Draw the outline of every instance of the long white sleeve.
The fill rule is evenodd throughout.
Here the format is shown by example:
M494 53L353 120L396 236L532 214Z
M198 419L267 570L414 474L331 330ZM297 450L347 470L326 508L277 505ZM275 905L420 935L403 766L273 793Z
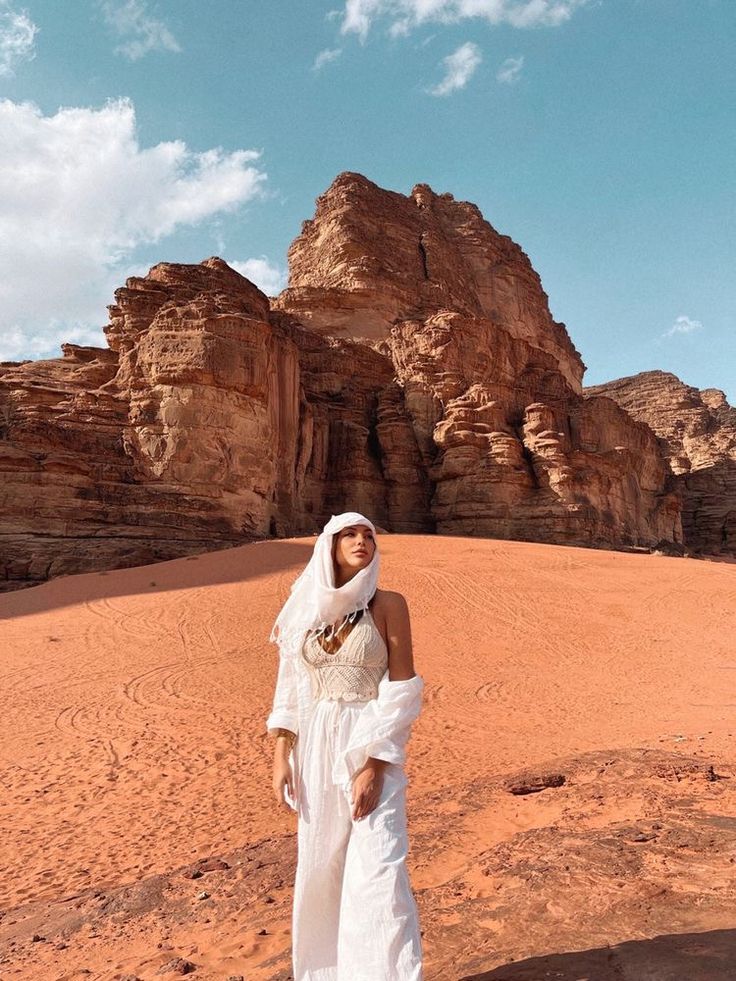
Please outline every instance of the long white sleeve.
M413 723L420 713L424 681L418 674L409 679L390 681L387 670L379 684L378 697L367 702L356 723L346 747L336 759L332 770L334 783L345 784L363 766L369 757L385 760L390 763L403 764L406 759L406 747Z
M294 664L293 659L280 655L278 672L272 708L266 722L266 727L269 732L280 727L285 728L295 733L298 733L298 698Z

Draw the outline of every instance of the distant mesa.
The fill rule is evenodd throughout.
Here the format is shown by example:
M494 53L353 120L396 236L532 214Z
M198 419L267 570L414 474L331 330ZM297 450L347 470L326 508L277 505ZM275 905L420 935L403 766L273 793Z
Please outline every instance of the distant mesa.
M714 388L700 392L659 371L583 389L584 364L564 325L553 319L539 278L521 247L494 229L476 207L418 183L407 196L381 188L358 173L340 173L290 247L288 285L274 301L216 256L195 265L160 263L116 291L105 332L109 349L63 345L63 358L0 364L0 464L2 470L0 588L12 589L69 573L141 564L265 537L314 533L331 514L347 508L363 511L388 530L492 537L608 548L635 548L730 554L736 553L736 412Z
M584 389L586 396L611 398L634 418L647 424L659 438L660 448L674 477L674 485L682 501L682 521L685 541L694 549L706 553L736 554L736 409L728 404L724 392L714 388L700 390L685 384L672 373L656 369Z

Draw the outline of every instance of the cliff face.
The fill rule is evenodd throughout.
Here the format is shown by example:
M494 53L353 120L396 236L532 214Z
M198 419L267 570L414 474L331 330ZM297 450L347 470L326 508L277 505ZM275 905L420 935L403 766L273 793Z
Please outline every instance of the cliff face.
M439 531L557 542L615 545L653 544L660 540L680 542L679 504L669 490L667 472L652 431L603 399L586 401L572 392L548 355L482 321L441 313L421 325L402 325L394 329L389 346L434 490L431 509Z
M520 248L485 222L476 207L418 184L408 197L381 189L360 175L342 173L318 201L317 211L290 248L290 285L272 304L258 289L216 257L197 265L161 264L117 290L106 332L110 350L65 346L63 359L0 365L0 548L0 574L7 588L66 572L138 563L259 537L314 532L332 513L354 507L393 531L437 531L616 547L681 541L680 502L654 433L608 398L582 397L583 364L563 325L553 321L538 277Z
M318 200L314 219L303 222L302 231L289 248L289 281L275 305L293 313L306 325L321 332L376 340L388 337L395 323L423 321L441 310L488 321L489 325L550 354L571 388L579 394L585 366L563 326L552 319L541 283L527 256L515 242L495 231L472 203L455 201L451 194L436 195L427 185L419 184L406 196L382 189L359 174L342 173Z
M63 359L0 368L0 405L5 417L2 447L3 485L0 520L3 541L2 570L7 581L43 578L64 572L148 561L212 547L218 541L239 541L260 519L256 496L274 469L270 446L259 454L259 436L266 428L269 362L280 365L282 375L297 369L294 345L269 336L267 299L218 259L198 266L155 266L145 279L132 279L117 292L106 331L111 350L65 346Z
M65 345L63 359L0 365L0 588L11 588L61 574L150 562L266 536L313 531L347 500L397 531L429 530L428 485L390 361L367 346L313 334L284 313L270 313L267 296L217 258L195 265L161 264L117 290L105 331L111 350ZM389 448L390 462L382 464L382 445Z
M682 519L686 542L691 549L709 553L736 554L736 408L729 405L723 392L712 388L700 390L684 383L673 374L656 369L584 389L586 395L595 397L607 396L623 408L633 417L646 423L659 437L661 448L674 476L675 484L683 502Z
M362 338L391 360L431 488L430 515L438 531L587 544L630 545L682 540L677 497L669 492L668 472L651 431L605 402L583 401L581 381L585 367L564 326L554 321L538 276L520 247L494 230L475 206L417 184L409 196L383 190L360 175L345 173L318 199L315 218L306 222L289 250L290 280L275 305L321 333Z

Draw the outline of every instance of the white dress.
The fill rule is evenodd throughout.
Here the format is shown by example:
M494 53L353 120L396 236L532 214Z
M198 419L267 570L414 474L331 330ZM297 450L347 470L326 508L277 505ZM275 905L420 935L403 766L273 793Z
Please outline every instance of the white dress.
M392 683L388 678L386 644L367 610L334 655L327 654L314 637L306 639L293 671L302 678L302 692L307 678L310 696L309 714L298 713L297 726L299 751L294 755L298 821L298 852L292 923L294 981L422 981L422 946L417 905L411 889L406 861L407 853L405 746L412 718L416 716L423 683L419 677ZM376 808L364 817L352 820L352 779L369 755L386 760L381 794ZM286 703L283 671L268 726L280 725Z

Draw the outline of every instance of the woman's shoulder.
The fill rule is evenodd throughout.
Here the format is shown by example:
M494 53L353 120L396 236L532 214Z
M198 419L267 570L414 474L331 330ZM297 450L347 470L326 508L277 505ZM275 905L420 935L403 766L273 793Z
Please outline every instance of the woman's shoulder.
M396 591L386 590L377 588L372 602L372 607L374 612L380 612L384 614L408 610L408 606L404 595Z

